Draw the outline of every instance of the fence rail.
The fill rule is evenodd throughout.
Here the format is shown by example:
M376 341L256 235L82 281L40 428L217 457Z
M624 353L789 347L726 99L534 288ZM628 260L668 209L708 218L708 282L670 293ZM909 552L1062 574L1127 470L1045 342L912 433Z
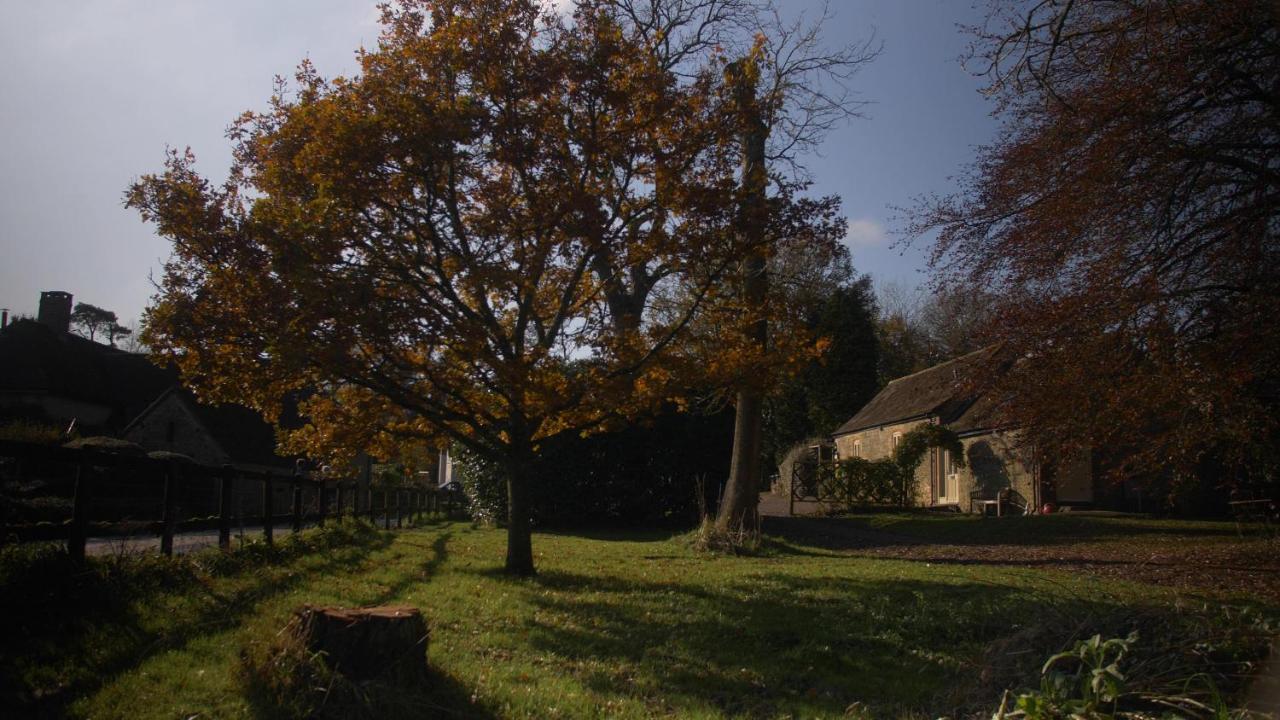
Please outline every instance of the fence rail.
M70 489L70 517L57 520L11 522L16 505L7 492L0 496L0 542L66 541L69 555L82 561L89 537L160 536L160 552L171 556L175 536L188 532L218 530L218 546L229 549L234 528L247 522L261 525L266 542L273 543L276 528L290 528L294 533L311 523L322 526L330 519L365 517L375 524L381 509L383 528L402 527L406 519L412 522L427 514L453 514L461 505L455 493L429 487L364 488L354 479L325 479L228 466L207 466L174 457L161 458L0 440L0 478L18 488L28 484L61 486L64 494ZM126 516L106 520L93 518L109 509ZM254 495L259 499L254 510L245 512L244 503ZM49 501L67 500L51 494L38 499ZM136 513L152 513L142 518L132 517Z

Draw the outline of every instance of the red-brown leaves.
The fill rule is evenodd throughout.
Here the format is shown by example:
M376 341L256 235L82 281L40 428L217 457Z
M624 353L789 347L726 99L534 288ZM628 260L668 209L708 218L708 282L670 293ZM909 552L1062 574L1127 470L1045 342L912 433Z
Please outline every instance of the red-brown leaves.
M1104 2L1036 5L1010 35L981 35L977 56L991 63L992 88L1006 123L1004 138L982 151L963 194L924 209L920 229L940 229L934 260L946 279L994 288L1005 298L996 334L1021 361L1007 381L1009 419L1030 428L1044 446L1084 444L1125 448L1147 470L1192 466L1209 447L1234 452L1275 436L1280 337L1273 317L1280 304L1275 264L1280 257L1280 106L1274 99L1280 70L1280 21L1271 2L1186 0L1163 3Z

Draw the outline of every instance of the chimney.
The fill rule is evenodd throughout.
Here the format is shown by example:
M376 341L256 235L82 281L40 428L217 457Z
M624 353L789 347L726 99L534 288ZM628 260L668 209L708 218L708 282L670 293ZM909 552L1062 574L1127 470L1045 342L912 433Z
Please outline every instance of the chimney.
M46 291L41 293L37 321L59 332L68 332L70 328L70 322L72 306L72 294L64 291Z
M7 308L2 308L4 309L0 309L0 329L7 327L9 318L9 312Z

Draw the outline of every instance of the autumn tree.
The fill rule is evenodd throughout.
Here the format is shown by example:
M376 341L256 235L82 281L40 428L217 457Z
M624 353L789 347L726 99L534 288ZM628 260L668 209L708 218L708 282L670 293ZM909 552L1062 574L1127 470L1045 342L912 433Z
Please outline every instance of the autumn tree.
M806 24L802 18L787 25L771 5L767 31L757 33L751 50L725 68L726 86L731 99L728 117L736 134L741 162L739 204L735 230L753 251L744 256L737 275L740 305L740 349L748 358L734 383L736 419L731 469L714 527L720 534L756 527L758 496L761 485L765 399L778 377L760 368L789 359L790 354L777 348L769 330L771 314L769 259L777 244L769 241L768 226L779 218L770 195L771 184L776 184L776 197L785 199L794 187L782 179L787 171L802 170L799 158L803 150L815 148L836 124L857 116L862 103L853 99L845 83L880 52L874 37L832 50L825 47L820 28L829 17L825 14L815 23ZM796 233L830 239L829 232Z
M727 273L754 247L735 227L738 201L736 140L726 130L727 94L713 56L702 70L677 76L608 3L580 3L571 19L544 11L532 0L407 0L385 7L379 46L360 55L361 75L326 81L304 62L291 92L282 85L265 113L247 113L232 128L235 162L228 182L217 187L196 173L191 153L171 153L165 171L136 182L126 199L175 244L156 302L146 313L146 339L156 353L172 360L203 398L241 402L277 418L281 396L305 388L307 426L284 434L289 449L330 456L367 449L386 457L403 441L456 442L506 469L508 505L507 571L525 575L534 571L527 499L539 444L561 433L591 433L670 401L688 361L675 351L686 328L717 295ZM803 224L803 210L777 215Z
M80 302L75 305L70 317L72 326L76 328L86 337L94 341L99 333L103 333L113 338L117 333L118 321L116 313L91 304Z
M1207 0L1042 2L996 2L985 26L976 29L971 65L985 75L1004 126L1000 139L980 152L959 194L922 207L918 230L939 229L933 262L945 279L988 287L1000 295L995 332L1017 364L999 383L1004 416L1050 453L1085 446L1127 453L1130 469L1188 472L1209 452L1244 466L1258 447L1275 447L1280 406L1280 274L1274 270L1280 254L1280 13L1271 0Z

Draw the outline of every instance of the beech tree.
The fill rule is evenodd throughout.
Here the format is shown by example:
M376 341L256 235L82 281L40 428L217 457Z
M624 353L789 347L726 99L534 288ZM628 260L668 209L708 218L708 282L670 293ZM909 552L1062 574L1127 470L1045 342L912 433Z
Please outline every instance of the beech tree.
M793 354L782 351L769 330L771 316L777 311L770 303L768 263L776 244L769 242L767 226L781 215L770 200L771 179L778 184L776 197L785 200L792 188L780 180L784 170L800 171L799 153L817 146L836 124L857 116L862 103L853 99L845 83L880 52L873 35L862 41L831 50L824 47L820 29L829 16L826 12L814 23L806 25L803 18L786 25L772 5L771 33L758 33L752 50L726 68L726 85L731 98L729 119L736 134L741 162L741 187L736 231L750 250L743 259L737 279L741 311L738 335L747 360L732 386L735 392L735 431L730 473L715 522L717 532L740 532L758 527L757 507L762 473L765 395L777 387L778 375L761 370L781 363L794 371ZM831 238L830 226L814 234L805 229L795 234Z
M326 81L304 62L291 92L282 83L266 112L244 114L231 129L235 161L229 181L217 187L196 173L191 153L170 152L164 173L141 178L126 199L174 243L156 302L147 312L145 338L155 352L173 361L202 397L248 404L274 419L284 394L305 388L307 426L283 434L288 449L331 457L366 449L387 457L406 439L458 443L507 470L509 573L534 572L527 495L539 443L560 433L593 433L673 400L691 361L677 350L682 334L705 307L720 300L722 279L758 241L734 231L740 194L722 74L711 47L704 69L678 76L609 3L579 3L571 20L543 10L532 0L406 0L385 7L379 46L360 55L361 75ZM796 211L777 215L803 225L806 205L795 203Z
M1004 127L1001 138L981 151L960 194L922 207L917 230L940 230L933 261L945 279L991 287L1000 297L995 331L1017 363L998 383L1003 415L1051 453L1085 446L1126 453L1132 469L1187 471L1209 452L1245 465L1257 448L1274 447L1280 408L1280 274L1275 271L1280 255L1280 14L1271 0L1043 1L996 3L985 27L976 29L972 62L985 74Z

